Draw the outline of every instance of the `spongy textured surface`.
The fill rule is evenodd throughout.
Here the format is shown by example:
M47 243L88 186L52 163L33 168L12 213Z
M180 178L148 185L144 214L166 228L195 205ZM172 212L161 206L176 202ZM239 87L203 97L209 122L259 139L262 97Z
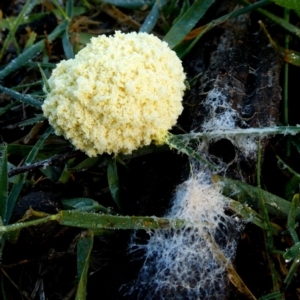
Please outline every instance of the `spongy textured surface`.
M104 35L92 39L90 43L77 54L74 59L64 60L59 63L49 79L50 91L47 96L42 107L44 114L54 128L56 134L61 135L70 140L75 147L85 152L90 156L105 153L121 153L128 154L138 148L149 144L153 141L157 144L163 144L168 131L176 122L182 111L182 98L185 88L185 74L180 60L167 44L151 34L134 32L126 34L117 31L114 36L108 37Z
M148 244L144 245L136 244L134 238L131 247L131 252L144 247L146 259L137 280L129 291L139 299L225 299L227 281L225 271L225 266L218 258L213 244L217 245L227 259L231 260L235 252L236 246L235 239L239 226L234 219L225 215L224 210L227 204L218 187L213 186L210 182L210 177L203 172L199 172L178 187L173 206L166 216L170 218L183 219L192 224L180 230L159 230L152 232Z

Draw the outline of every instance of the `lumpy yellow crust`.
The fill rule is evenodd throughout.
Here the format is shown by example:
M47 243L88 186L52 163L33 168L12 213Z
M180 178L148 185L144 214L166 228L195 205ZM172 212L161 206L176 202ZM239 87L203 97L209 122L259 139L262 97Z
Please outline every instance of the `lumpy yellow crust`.
M184 83L185 75L180 60L167 44L151 34L141 33L134 33L124 34L117 31L114 36L107 37L103 35L92 39L90 43L76 55L74 59L64 60L59 63L49 79L50 91L47 96L42 107L44 114L54 128L57 135L61 135L70 140L75 147L83 151L90 156L105 153L121 153L128 154L139 147L148 145L152 142L159 144L164 143L168 131L174 125L182 111L182 98L185 87Z

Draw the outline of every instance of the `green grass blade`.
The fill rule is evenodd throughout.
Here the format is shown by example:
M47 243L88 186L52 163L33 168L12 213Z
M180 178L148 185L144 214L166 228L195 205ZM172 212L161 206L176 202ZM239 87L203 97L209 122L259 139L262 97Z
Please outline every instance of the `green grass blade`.
M280 287L280 277L276 269L273 261L270 255L274 249L274 245L273 232L269 217L265 195L261 188L261 156L262 158L261 149L261 141L259 138L258 145L258 151L257 174L257 181L258 201L258 205L262 215L262 219L265 227L265 231L264 232L266 249L267 249L266 253L269 265L273 286L273 291L279 291Z
M282 169L285 169L295 176L296 178L300 179L300 174L298 173L294 170L288 165L277 155L276 156L277 160L278 158L278 165L282 166Z
M15 90L19 90L25 88L32 87L38 85L40 85L44 82L41 80L40 80L26 84L21 84L17 86L11 87L11 89Z
M273 40L271 36L262 22L263 21L259 21L259 23L261 27L264 31L268 38L270 42L277 52L278 52L282 55L285 62L289 64L292 64L296 66L300 66L300 52L294 51L287 48L287 43L285 43L285 47L284 48L282 47ZM285 64L285 71L286 69L284 76L284 95L285 99L287 97L286 93L288 93L288 87L287 89L288 81L288 66L289 65ZM288 124L288 116L287 112L284 111L284 124ZM287 101L285 101L284 106L288 105ZM286 109L286 107L283 108Z
M64 199L63 198L62 203L66 209L74 209L80 211L93 212L98 211L101 209L101 205L96 201L92 199L88 198L74 198L70 199ZM109 209L106 209L106 214L108 210Z
M6 216L4 220L3 219L4 224L8 224L8 223L10 219L16 202L20 192L24 184L27 174L27 173L19 175L18 175L10 193L8 199L8 204ZM32 148L27 157L24 164L28 164L32 163L36 156L38 152L46 140L53 131L53 127L49 127L37 142L33 148Z
M38 66L38 67L40 71L44 85L44 86L46 90L46 92L50 93L50 87L46 76L43 70L40 65L39 63Z
M3 221L4 220L6 215L7 210L8 192L8 176L7 157L7 147L5 144L2 152L2 156L0 159L0 217Z
M293 11L300 19L300 10L293 10Z
M241 216L242 218L248 222L250 222L261 228L265 230L266 228L265 224L263 219L258 213L248 206L237 201L230 199L228 199L229 203L229 208L237 214ZM281 234L282 230L279 226L274 223L271 223L272 229L272 234L276 235Z
M213 164L200 155L199 152L194 150L188 146L189 140L188 140L183 137L187 135L176 135L178 136L173 135L169 135L169 137L167 143L171 148L175 149L180 152L185 154L192 158L193 158L209 167L213 170L217 170L217 166Z
M55 183L57 183L61 175L61 169L55 166L47 166L49 167L39 169L42 174L50 180Z
M74 7L73 8L73 17L76 16L78 16L83 14L87 12L88 11L87 8L86 8L82 6L76 6ZM61 10L56 9L52 11L58 19L64 18L61 12ZM65 14L66 16L66 13Z
M40 138L32 149L28 156L27 157L25 161L25 164L31 164L35 158L38 152L46 140L53 132L53 128L51 127L50 126Z
M75 300L85 300L86 298L86 291L87 285L88 271L91 253L93 247L94 235L92 231L88 231L81 235L81 236L78 242L77 247L77 272L79 280L78 288L77 291Z
M269 218L269 216L268 212L264 195L261 188L261 155L262 157L261 150L261 140L259 140L258 143L258 151L257 172L257 182L258 186L257 186L259 198L259 206L265 225L266 244L268 249L271 254L274 248L273 236Z
M299 187L300 180L297 176L293 175L288 181L286 184L284 194L284 198L288 200L294 199L293 198L294 196L297 191L298 191ZM279 168L281 167L280 165Z
M294 260L285 279L282 288L283 291L287 289L293 278L296 277L295 273L297 272L300 264L300 254L298 254L298 255ZM298 246L299 248L299 245Z
M60 174L59 178L58 179L58 183L66 184L70 179L71 175L71 173L68 169L68 165L72 163L74 160L74 158L71 158L70 160L66 162L63 170Z
M59 221L61 225L72 226L94 230L103 229L141 229L145 230L152 229L159 229L180 228L185 225L185 221L181 220L176 220L164 218L150 217L125 216L105 215L76 211L60 211L59 215L60 215Z
M275 300L282 299L281 294L280 292L275 292L270 294L259 298L258 300Z
M13 44L17 55L21 54L20 53L20 48L18 42L16 40L15 33L16 29L12 23L8 22L9 26L9 34L7 35L7 39L9 39ZM1 53L2 55L2 52Z
M3 148L2 155L0 159L0 225L3 225L3 221L5 220L7 214L8 200L8 171L7 150L7 145L5 144L4 143ZM0 234L0 259L1 259L6 237L2 234Z
M105 1L101 1L101 2L110 4L115 6L120 7L131 9L136 9L141 7L145 5L150 6L152 6L155 1L156 0L103 0Z
M169 228L179 229L186 225L190 224L184 220L153 217L124 216L108 215L84 212L71 210L69 211L64 210L55 215L52 215L31 221L20 222L10 225L0 225L0 234L12 232L32 226L35 226L46 223L50 221L58 221L61 225L88 229L96 231L100 229L128 229L139 230L162 229L171 229Z
M6 241L4 233L0 231L0 260L2 259L2 255L5 244L5 239ZM1 216L0 219L0 226L3 227L3 222Z
M119 154L117 159L119 160L119 158L124 161L125 160L129 160L134 158L143 156L148 154L168 151L171 149L167 146L169 145L164 144L159 146L158 145L150 144L152 145L142 147L136 150L135 150L130 154ZM298 144L300 145L300 143ZM300 146L299 147L300 150Z
M7 20L8 21L7 25L8 24L10 30L8 35L3 44L2 48L0 52L0 60L1 60L11 40L15 38L14 37L15 33L21 22L25 15L26 16L30 12L39 1L40 0L36 0L30 1L32 0L27 0L21 11L18 15L16 19L15 18L12 24Z
M295 228L297 225L296 219L297 215L297 211L299 206L299 194L295 194L293 198L291 204L290 210L288 216L287 227L290 228L295 229ZM295 239L294 242L296 242Z
M294 66L300 67L300 52L295 51L288 49L284 49L280 47L279 46L275 49L278 50L284 57L285 62L289 64L296 65ZM281 49L282 49L284 50L282 52Z
M25 64L25 66L30 67L38 67L39 64L41 67L53 69L56 68L57 64L50 63L40 62L29 62Z
M259 208L261 212L263 221L265 225L265 230L264 232L266 249L267 249L266 253L269 264L270 271L273 285L273 292L279 291L280 287L281 280L279 275L276 269L273 261L270 255L274 249L274 242L272 228L269 217L266 200L265 196L261 188L261 168L262 160L261 145L261 141L259 138L258 145L258 150L257 173L257 187L259 199ZM278 296L278 300L281 298Z
M66 13L58 1L59 0L52 0L53 4L54 4L61 15L65 20L70 21L70 20Z
M67 169L73 172L77 172L84 171L88 169L98 165L102 162L103 162L103 156L99 156L95 157L89 157L84 160L77 165L73 167L70 167Z
M23 102L29 105L33 106L37 108L41 108L42 102L37 100L32 97L28 95L25 95L8 88L4 87L0 85L0 91L4 92L4 93L9 95L15 99L19 101Z
M298 0L275 0L275 3L278 5L282 6L286 8L298 10L300 10L300 1Z
M70 42L69 37L68 29L67 28L62 36L62 41L63 49L67 60L68 59L74 58L74 53L72 45Z
M201 29L200 33L198 33L197 37L195 37L193 41L188 41L182 44L178 44L174 49L174 50L180 58L183 58L193 47L197 42L204 34L210 30L232 18L234 18L243 14L248 13L259 8L267 5L273 2L271 1L273 0L261 0L238 10L236 10L225 15L217 19L212 21L202 28ZM239 2L244 0L236 0L239 1Z
M121 208L119 196L119 182L117 169L117 165L116 158L110 158L112 159L108 159L107 174L108 182L110 191L113 199L119 209L121 210Z
M25 16L20 13L18 17L8 17L1 19L0 20L0 28L4 30L5 29L9 29L11 23L15 23L15 22L19 16L21 16L21 20L18 22L19 26L25 24L31 23L35 21L37 21L45 17L45 16L50 14L50 12L44 12L42 13L33 13L29 15Z
M0 275L2 275L1 278L1 287L2 299L4 300L8 300L7 295L6 297L6 292L5 291L3 278L4 278L3 274Z
M223 177L215 176L216 180L221 180L223 189L223 194L235 200L249 205L256 209L259 209L259 193L258 188L242 182L235 180L230 179ZM287 218L291 207L291 203L281 198L266 191L261 190L262 195L263 195L266 202L266 207L269 213L280 217ZM300 219L300 209L298 208L296 213L296 217L299 222Z
M195 0L191 7L186 11L181 18L177 21L166 35L163 40L168 43L169 47L172 49L182 41L206 12L210 6L214 3L214 0Z
M186 0L184 0L181 6L180 11L178 15L172 22L173 25L185 14L190 7L191 5L190 1ZM168 8L168 12L165 13L168 15L170 15L174 9L176 5L176 1L172 1L172 3L166 8Z
M69 145L66 141L66 143L49 145L45 145L39 152L37 156L38 160L47 159L51 157L51 156L55 155L59 152L67 151L71 148L69 148ZM9 144L8 146L7 144L9 154L16 154L22 156L27 156L32 149L33 147L34 146L15 144ZM3 148L4 147L0 145L0 152Z
M222 138L236 136L257 136L261 138L269 136L273 136L278 134L287 135L295 135L300 133L300 126L276 126L272 127L264 127L256 128L238 129L240 128L229 130L216 130L209 132L200 132L184 134L176 135L177 136L170 135L167 144L169 141L178 140L186 141L186 142L203 138L211 138L213 139L218 138Z
M101 205L96 201L92 199L88 198L75 198L71 199L63 199L62 202L66 210L73 209L78 210L76 211L95 212L100 211L105 214L112 215L117 215L118 213L114 211L110 208L107 208Z
M300 242L297 243L286 251L283 255L283 258L287 261L289 261L294 260L298 255L299 257L300 251Z
M11 73L15 71L24 65L31 59L35 56L37 55L37 53L42 51L45 46L45 39L43 39L32 46L10 62L4 69L0 71L0 79L4 78ZM51 42L63 32L66 28L68 24L68 22L66 21L62 21L53 31L53 32L48 35L48 40Z
M278 273L276 269L276 267L269 252L267 251L266 250L266 255L268 260L270 272L270 276L272 280L273 286L273 294L276 295L276 291L278 293L280 293L281 281L280 275ZM285 300L285 298L280 294L276 296L272 299L279 300Z
M8 201L8 205L7 210L6 217L3 221L4 224L7 225L12 215L13 210L17 199L22 188L26 179L26 175L28 174L21 174L17 176L16 177L16 178L13 186L9 194Z
M70 42L69 37L68 26L65 30L65 31L62 36L62 43L65 55L67 59L75 58L74 57L74 53L72 44ZM73 15L73 0L67 0L66 5L66 14L67 16L69 21L72 19Z
M19 126L17 127L23 128L30 125L36 124L37 122L41 122L45 120L46 119L43 114L36 114L35 117L31 118L28 119L21 122L17 124ZM12 143L11 145L13 145Z
M140 29L139 32L143 32L150 33L156 24L159 17L160 12L163 6L165 5L166 1L167 0L156 0L155 3Z
M1 107L0 110L0 116L4 114L8 111L13 107L17 105L17 102L13 102L9 104L4 107Z
M31 221L23 222L19 222L9 225L1 225L0 223L0 235L4 233L9 233L18 231L24 228L29 228L27 227L36 226L42 224L44 224L50 221L59 221L59 220L61 216L57 214L58 215L53 215L38 219L33 220Z
M291 140L292 145L293 145L298 152L299 154L300 152L300 137L292 137Z
M73 0L67 0L66 3L66 13L70 20L71 20L73 16L74 6Z
M300 28L288 22L282 18L279 17L273 14L266 10L259 8L258 7L257 11L272 21L278 24L283 28L298 37L300 37ZM246 0L239 0L239 2L241 2L245 5L251 4L250 3L250 2Z
M284 76L283 91L283 115L284 125L288 125L289 124L288 101L289 80L289 65L290 64L286 63L284 65L284 73L283 78ZM284 11L284 19L288 22L289 22L290 16L290 11L286 9ZM288 49L289 47L289 43L290 37L287 33L285 36L285 49ZM288 152L286 156L290 156Z

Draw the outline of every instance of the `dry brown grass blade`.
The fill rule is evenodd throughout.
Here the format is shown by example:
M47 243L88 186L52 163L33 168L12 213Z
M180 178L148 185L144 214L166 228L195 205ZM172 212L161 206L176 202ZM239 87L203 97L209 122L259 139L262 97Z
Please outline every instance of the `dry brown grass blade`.
M210 235L207 234L206 238L210 241L214 255L215 258L218 263L225 266L227 273L228 278L233 285L237 288L239 292L249 299L254 300L256 300L256 298L249 289L238 274L234 268L231 262L227 259L219 248L219 246L213 240Z
M271 36L267 30L263 22L262 21L258 21L259 24L265 33L273 47L283 56L285 62L292 64L299 67L300 65L300 52L295 51L290 49L287 49L282 47L277 43L273 40Z
M37 122L30 131L24 138L23 142L25 143L23 144L28 144L38 139L38 135L43 127L44 126L44 122Z
M118 23L125 24L131 27L136 30L138 30L141 26L141 24L134 20L129 16L120 11L119 9L111 5L107 4L103 4L100 9L111 17L115 19Z
M184 39L184 41L187 41L195 38L200 34L206 29L207 25L203 25L203 26L197 28L191 31Z
M230 281L238 290L238 291L244 295L249 299L256 300L255 296L254 296L243 281L238 274L231 263L229 262L227 262L227 268L226 266L227 275Z

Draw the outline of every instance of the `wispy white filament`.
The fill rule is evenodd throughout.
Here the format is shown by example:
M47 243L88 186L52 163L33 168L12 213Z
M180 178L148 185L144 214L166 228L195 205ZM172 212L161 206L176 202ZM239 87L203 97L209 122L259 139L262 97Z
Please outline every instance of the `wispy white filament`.
M221 194L219 188L211 183L209 174L200 171L178 187L171 210L167 213L166 217L187 220L190 225L180 230L157 230L152 232L149 242L145 245L138 245L133 241L130 249L145 248L145 261L137 280L129 292L135 294L138 299L225 299L226 293L227 277L225 273L225 265L218 260L212 243L216 243L228 260L232 259L235 253L236 245L235 241L239 226L233 218L227 216L224 212L228 202Z

